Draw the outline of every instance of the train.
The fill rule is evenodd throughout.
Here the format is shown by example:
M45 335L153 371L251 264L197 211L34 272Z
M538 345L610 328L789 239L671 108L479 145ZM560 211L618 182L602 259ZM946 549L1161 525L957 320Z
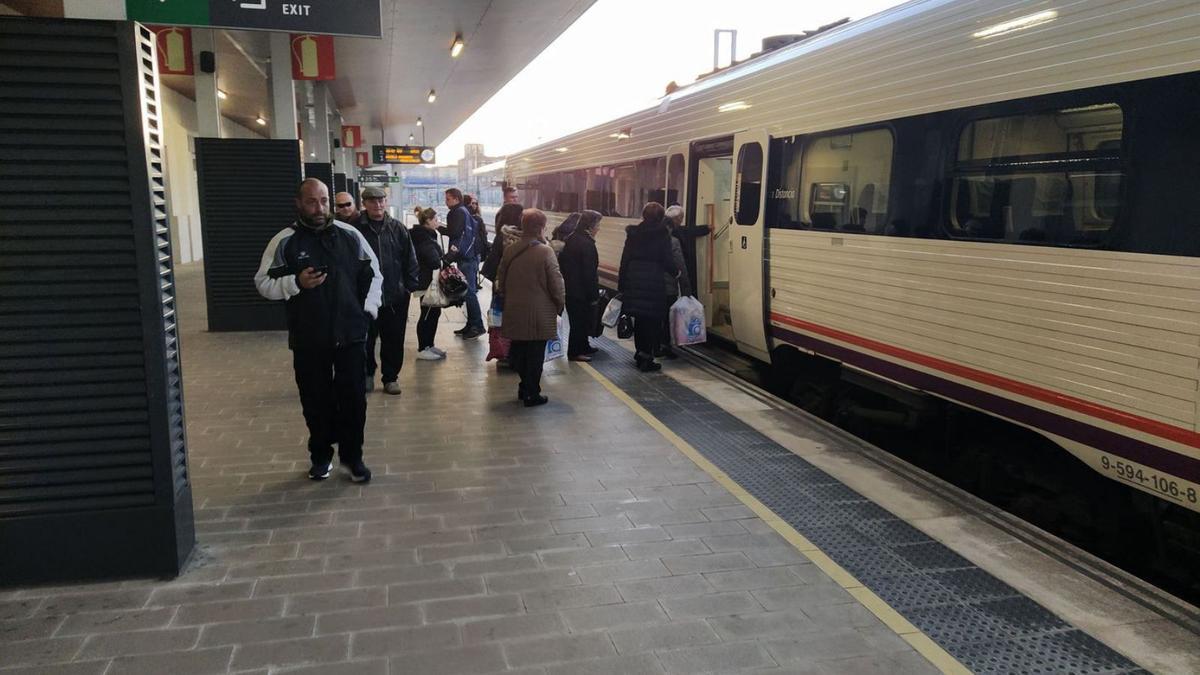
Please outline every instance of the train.
M1155 538L1200 556L1200 114L1200 4L1193 1L1014 1L914 0L867 18L773 41L762 52L666 94L658 105L508 156L505 180L519 188L524 204L544 210L552 223L586 207L605 214L597 240L603 283L614 287L627 225L637 223L645 201L682 205L689 225L708 225L711 235L697 239L697 295L705 306L708 333L775 371L808 382L818 401L847 380L887 396L902 419L918 419L934 408L977 439L1000 427L1040 441L1010 444L991 459L1032 477L1073 465L1144 495L1119 499L1121 511L1140 510L1161 530ZM1088 497L1094 502L1111 502L1102 489Z

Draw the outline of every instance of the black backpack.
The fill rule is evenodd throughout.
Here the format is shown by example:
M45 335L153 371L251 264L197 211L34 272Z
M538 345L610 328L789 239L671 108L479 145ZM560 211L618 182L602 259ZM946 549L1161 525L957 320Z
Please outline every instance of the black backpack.
M475 215L471 215L475 225L476 244L475 248L479 255L480 260L487 260L491 249L491 245L487 238L486 226L481 216Z

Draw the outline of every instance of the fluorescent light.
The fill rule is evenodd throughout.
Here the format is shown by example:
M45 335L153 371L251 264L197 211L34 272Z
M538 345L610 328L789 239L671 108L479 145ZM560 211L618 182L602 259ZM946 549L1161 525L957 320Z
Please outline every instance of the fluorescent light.
M261 126L266 126L267 122L263 117L259 116L255 118L256 123Z
M569 147L560 147L555 149L555 152L563 153L569 151Z
M227 93L222 90L218 89L217 91L217 95L218 99L223 100L227 99L228 97Z
M752 105L744 101L735 101L733 102L723 104L718 107L718 111L722 113L747 109Z
M416 126L420 127L423 125L423 121L421 117L418 117L416 121Z
M408 139L410 142L414 141L415 137L413 133L410 133Z
M462 52L465 45L461 34L456 34L452 45L450 54L452 58L457 58Z
M434 89L431 89L428 95L427 100L430 104L431 103L435 102L436 98L436 93Z
M1047 10L1019 18L996 24L972 34L973 37L978 39L987 38L1034 27L1055 20L1059 13L1055 10Z

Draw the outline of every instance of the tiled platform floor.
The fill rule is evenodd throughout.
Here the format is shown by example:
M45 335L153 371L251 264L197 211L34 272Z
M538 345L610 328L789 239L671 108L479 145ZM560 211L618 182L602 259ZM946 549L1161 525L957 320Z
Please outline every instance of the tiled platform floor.
M193 265L179 270L187 412L199 544L187 573L170 582L145 580L0 592L0 674L201 673L644 673L679 672L897 673L933 671L927 662L587 374L562 362L548 369L544 384L552 404L530 411L515 402L516 377L482 362L487 343L456 340L449 333L463 322L454 310L442 325L447 361L406 363L399 399L377 392L369 397L366 459L376 473L370 486L355 486L343 477L315 484L306 480L305 434L283 334L212 334L205 332L202 271Z

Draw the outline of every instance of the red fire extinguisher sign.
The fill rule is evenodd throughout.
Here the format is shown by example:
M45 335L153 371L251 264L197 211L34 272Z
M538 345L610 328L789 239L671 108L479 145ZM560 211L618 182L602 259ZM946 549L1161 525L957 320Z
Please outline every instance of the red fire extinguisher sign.
M333 80L336 76L334 49L334 40L332 36L324 35L300 34L290 34L290 49L292 60L292 76L294 80Z
M192 46L192 37L190 28L172 26L148 26L156 34L158 65L160 75L194 75L194 66Z

